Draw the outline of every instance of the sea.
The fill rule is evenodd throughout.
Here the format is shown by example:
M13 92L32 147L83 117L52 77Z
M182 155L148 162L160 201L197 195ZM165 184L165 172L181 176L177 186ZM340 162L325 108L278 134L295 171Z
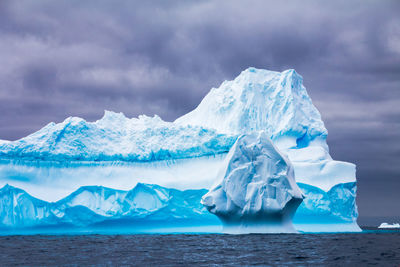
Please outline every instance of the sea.
M238 235L216 234L86 234L7 235L0 236L0 266L396 266L400 266L400 230L381 230L368 228L359 233L301 234L256 234Z

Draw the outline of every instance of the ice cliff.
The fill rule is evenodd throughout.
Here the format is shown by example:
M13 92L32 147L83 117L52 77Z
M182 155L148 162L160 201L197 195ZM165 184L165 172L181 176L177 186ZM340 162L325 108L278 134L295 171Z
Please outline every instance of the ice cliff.
M174 225L209 224L216 224L216 218L205 209L200 203L201 196L205 194L207 190L187 190L183 191L162 187L155 185L139 183L130 191L117 190L100 186L84 186L57 202L46 202L33 197L24 190L8 185L0 189L0 229L22 229L27 227L34 228L48 226L57 227L97 227L114 225L129 227L133 225L141 230L146 230L144 226L159 227L167 227L169 222Z
M226 232L241 233L270 232L296 232L291 222L294 215L303 198L300 189L295 181L293 168L290 162L274 146L264 131L256 133L250 133L239 137L227 156L220 177L221 181L208 192L202 199L202 203L212 213L216 214L224 224Z
M112 188L112 192L105 189L95 194L89 194L86 189L76 195L75 201L89 199L102 199L110 193L116 202L91 202L82 209L82 204L71 209L83 211L82 216L75 216L66 203L58 214L53 208L50 217L66 213L72 216L61 215L68 223L77 224L85 213L88 221L110 216L117 218L127 210L116 203L125 198L124 192L130 191L137 183L152 184L178 191L210 189L220 177L218 173L225 166L228 153L240 135L264 131L267 138L271 140L277 153L287 157L289 165L293 166L295 180L305 197L294 216L293 222L296 230L317 231L358 231L357 220L355 164L338 161L331 159L326 141L327 131L319 113L313 104L302 82L302 77L293 70L278 72L249 68L233 80L223 82L219 88L214 88L206 95L197 108L173 122L166 122L157 116L152 117L142 116L130 119L120 113L106 112L103 118L95 122L88 122L80 118L71 117L60 123L51 123L35 133L16 141L0 141L0 185L10 184L29 192L39 199L26 201L23 193L13 199L16 208L25 205L39 207L22 216L30 222L48 214L48 210L38 204L40 199L47 203L57 203L80 187L95 185ZM181 200L188 211L191 205L199 205L201 196L197 196L196 201L186 203L185 195ZM18 218L11 219L2 212L4 220L18 222ZM142 198L143 203L147 203L149 199ZM164 205L162 200L156 205ZM146 206L144 210L153 210Z

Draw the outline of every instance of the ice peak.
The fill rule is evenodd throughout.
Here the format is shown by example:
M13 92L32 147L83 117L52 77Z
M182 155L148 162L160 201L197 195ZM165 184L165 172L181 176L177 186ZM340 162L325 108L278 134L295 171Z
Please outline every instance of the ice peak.
M0 191L4 191L16 188L12 186L7 183L7 184L3 186L0 190Z
M106 187L97 185L92 185L94 186L83 186L79 188L79 189L74 192L78 193L78 192L80 193L84 191L95 192L96 192L109 189L110 191L111 189Z
M6 185L1 188L0 189L0 194L9 194L22 193L26 193L25 191L19 188L12 186L7 183Z
M104 110L104 114L103 117L99 120L107 120L105 121L114 120L122 120L129 119L121 112L115 112L107 110Z
M139 190L143 188L147 189L150 188L154 186L156 186L156 185L144 183L138 182L134 188L132 189L135 189Z
M275 74L279 72L267 70L265 69L261 69L253 67L248 67L248 68L242 71L238 77L242 76L251 75L260 74L260 73L264 75L266 72L275 73Z
M210 91L195 110L179 118L175 122L182 125L200 125L209 128L213 128L222 133L244 133L254 131L266 131L272 140L284 136L289 136L297 139L306 136L306 140L312 140L320 136L325 139L327 132L318 111L312 103L303 84L303 78L294 69L278 72L250 67L233 80L222 83L220 87Z
M139 192L151 192L163 190L165 189L159 186L154 184L150 184L138 182L135 187L129 191L128 195L136 194Z
M63 121L63 123L61 124L68 125L76 125L84 123L86 123L86 122L83 118L71 116L67 118Z
M142 122L143 123L161 123L165 122L157 115L154 115L153 117L145 115L146 114L143 114L138 116L138 121Z
M283 70L282 75L290 76L294 76L296 75L301 76L294 70L296 69L289 69L284 71Z
M292 85L288 88L292 90L294 89L301 90L302 90L306 93L304 86L302 86L303 82L303 77L299 74L293 69L289 69L281 73L282 78L286 83Z
M243 86L246 84L253 83L251 84L257 83L261 83L265 82L265 80L277 75L280 74L279 72L262 69L258 69L253 67L249 67L240 73L233 81L237 84L239 84ZM227 83L232 82L232 81L228 81L224 82Z

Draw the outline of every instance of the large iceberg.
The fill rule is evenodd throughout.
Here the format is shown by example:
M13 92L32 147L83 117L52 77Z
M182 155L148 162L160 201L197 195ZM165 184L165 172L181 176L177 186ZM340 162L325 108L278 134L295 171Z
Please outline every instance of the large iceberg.
M358 231L357 220L355 164L332 160L326 141L327 131L317 110L312 103L302 83L302 77L293 70L278 72L249 68L232 81L226 81L218 88L213 88L196 109L172 122L165 122L158 116L127 119L122 113L106 112L103 118L95 122L88 122L80 118L72 117L60 123L51 123L35 133L16 141L0 141L0 187L8 183L32 194L32 198L15 198L18 205L23 206L41 202L56 203L69 196L80 187L94 185L112 188L112 197L116 202L94 202L87 200L95 197L84 187L74 200L92 203L84 208L80 205L72 208L87 214L88 221L109 216L117 218L125 212L125 206L117 204L123 195L122 191L129 191L138 184L151 184L177 191L210 189L218 179L218 172L223 169L228 152L241 134L264 131L279 153L286 156L294 169L295 178L304 196L304 200L296 212L293 220L295 229L303 231ZM58 216L65 218L62 223L84 224L74 212L66 205L57 213L53 205L51 213L42 206L36 211L20 217L27 218L26 224L43 217L51 221ZM197 196L194 202L189 202L183 197L184 205L189 217L199 213L189 213L190 205L200 205L201 196ZM102 189L101 197L109 194L108 190ZM11 221L7 214L3 221ZM200 217L214 215L201 213ZM62 215L65 211L72 216ZM149 200L142 198L143 204Z
M303 198L300 189L295 181L293 168L290 162L278 151L264 132L260 132L240 136L228 154L221 173L221 181L216 185L202 198L202 202L210 212L216 214L224 224L226 232L241 233L270 232L296 232L291 222L294 215Z

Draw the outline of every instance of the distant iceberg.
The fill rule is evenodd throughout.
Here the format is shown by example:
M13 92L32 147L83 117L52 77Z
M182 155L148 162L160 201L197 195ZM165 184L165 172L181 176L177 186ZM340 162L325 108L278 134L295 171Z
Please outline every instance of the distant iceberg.
M20 193L21 198L14 198L22 213L20 217L4 213L4 222L17 222L20 226L22 218L27 218L26 224L60 220L53 217L63 218L62 223L80 224L108 216L119 218L125 209L117 204L122 195L118 191L129 191L137 184L152 184L181 191L211 189L218 179L218 173L224 165L228 153L240 135L263 131L280 153L285 156L293 167L295 180L302 192L304 199L293 218L294 227L301 231L360 231L357 221L355 164L332 160L326 141L327 131L318 111L314 106L302 83L302 77L293 70L278 72L248 68L232 81L226 81L218 88L213 88L205 97L196 109L172 122L165 122L158 116L127 119L123 114L106 111L103 118L95 122L88 122L80 118L71 117L58 124L52 123L19 141L0 141L0 185L9 184L29 192L34 198L26 198ZM69 196L80 187L92 185L112 188L116 203L95 204L85 198L95 198L92 194L81 192L78 199L82 202L90 205L71 207L66 204L58 211L53 208L49 211L43 203L56 203ZM88 215L75 216L71 208ZM193 205L200 205L201 196L197 196ZM22 208L25 204L38 209ZM108 195L108 191L104 189L101 194ZM217 217L208 212L207 216Z
M383 224L382 222L378 228L383 229L400 229L400 225L399 223L395 223L391 224L387 223L384 222Z

